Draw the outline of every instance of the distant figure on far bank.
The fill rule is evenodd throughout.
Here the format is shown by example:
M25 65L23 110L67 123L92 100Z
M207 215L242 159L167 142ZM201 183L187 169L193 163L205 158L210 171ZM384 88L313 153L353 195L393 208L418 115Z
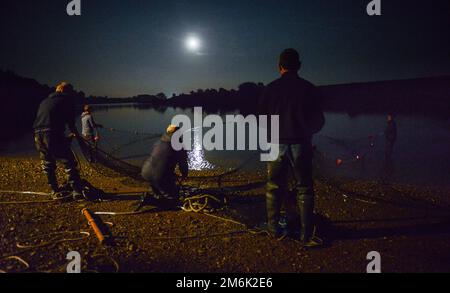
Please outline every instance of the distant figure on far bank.
M72 190L72 195L75 200L85 199L82 193L82 183L77 166L70 144L70 139L64 135L67 126L71 137L75 137L79 136L75 123L76 115L75 111L74 90L72 84L63 82L56 87L56 92L52 94L41 102L33 125L35 142L36 147L39 152L42 164L42 169L46 176L49 185L52 191L52 198L57 199L62 198L56 176L57 160L61 161L64 166L64 170L68 177L68 182Z
M314 227L313 217L314 205L314 198L312 164L313 153L312 140L313 135L321 130L325 123L324 114L321 105L319 91L313 84L299 77L298 72L302 68L299 53L294 49L286 49L280 55L278 67L281 77L268 85L260 102L260 113L268 115L279 115L280 120L279 137L280 141L279 156L275 161L269 162L267 167L268 179L266 190L266 200L268 224L268 231L276 237L282 236L282 231L279 224L281 207L284 202L287 215L287 236L301 240L305 246L319 246L321 241L314 241L313 233Z
M174 125L169 125L166 132L154 146L150 156L143 165L141 174L143 178L149 182L155 199L164 201L174 203L179 199L179 189L176 183L176 177L175 170L178 165L182 178L188 177L188 162L187 153L185 150L175 151L172 146L171 141L173 134L180 128ZM143 204L150 199L148 198L143 198Z
M94 160L93 153L92 153L94 148L96 148L99 137L98 128L104 127L102 125L98 124L94 121L93 115L91 113L91 109L89 105L85 105L83 108L83 112L81 118L82 131L82 135L85 141L87 141L90 145L90 151L88 160L91 162Z
M397 127L396 123L392 114L387 115L387 123L385 131L385 161L387 162L391 162L392 160L393 152L395 143L397 139Z

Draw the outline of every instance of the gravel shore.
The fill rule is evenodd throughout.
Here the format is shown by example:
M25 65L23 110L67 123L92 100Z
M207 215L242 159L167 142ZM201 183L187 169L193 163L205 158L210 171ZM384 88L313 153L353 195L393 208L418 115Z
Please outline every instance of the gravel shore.
M316 272L366 272L367 254L371 251L378 251L382 256L382 272L450 272L450 189L382 184L370 181L357 181L335 184L318 181L316 185L317 234L325 240L325 246L319 249L307 250L294 240L286 239L279 241L262 234L251 233L242 225L221 218L236 220L251 228L265 220L264 189L228 197L228 207L212 214L223 218L198 213L189 213L178 210L167 211L157 210L139 215L127 216L100 216L106 232L111 238L108 244L100 244L80 211L86 207L93 211L131 211L138 198L131 196L121 196L119 200L96 203L90 202L57 202L22 204L7 204L12 201L37 201L50 199L44 195L24 195L8 193L0 193L0 270L7 272L65 272L67 263L66 256L69 251L78 251L82 257L82 272L202 272L249 272L253 273ZM36 158L4 158L0 159L0 190L49 192ZM101 172L82 162L81 168L82 176L95 186L111 194L120 194L146 191L146 185L108 171ZM241 174L234 177L242 182L252 182L261 179L261 174ZM18 256L28 264L29 268L15 258L8 258L4 256ZM79 232L90 232L89 236Z

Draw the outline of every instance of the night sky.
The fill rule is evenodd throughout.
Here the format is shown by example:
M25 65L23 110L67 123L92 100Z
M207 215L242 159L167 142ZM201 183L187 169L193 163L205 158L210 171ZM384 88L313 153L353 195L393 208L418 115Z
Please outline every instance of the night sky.
M318 85L434 76L450 74L450 0L405 1L382 0L383 16L369 17L366 13L367 0L310 0L237 0L206 1L164 0L82 0L82 16L70 17L65 13L68 0L40 1L1 0L1 42L0 69L7 69L50 85L62 80L70 81L80 90L92 95L128 96L146 93L153 94L164 92L168 95L204 88L235 88L242 82L250 81L267 83L277 77L277 57L283 48L296 47L301 53L304 65L301 74ZM185 48L185 38L194 33L203 43L198 52L191 52Z

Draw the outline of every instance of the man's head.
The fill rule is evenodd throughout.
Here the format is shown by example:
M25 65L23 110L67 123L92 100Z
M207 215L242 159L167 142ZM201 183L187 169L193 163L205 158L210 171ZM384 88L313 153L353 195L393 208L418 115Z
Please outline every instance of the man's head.
M390 122L392 122L394 119L393 115L391 114L390 113L387 117L387 121Z
M169 125L166 131L166 132L168 135L172 135L181 128L175 125Z
M74 90L73 86L69 83L65 82L62 82L56 86L56 92L59 93L73 93L74 91Z
M294 49L292 48L288 48L290 49L286 49L280 54L279 63L278 63L281 74L283 74L287 72L296 72L300 70L301 66L300 56L298 52Z
M90 113L90 106L88 105L84 105L83 107L83 111L89 113Z

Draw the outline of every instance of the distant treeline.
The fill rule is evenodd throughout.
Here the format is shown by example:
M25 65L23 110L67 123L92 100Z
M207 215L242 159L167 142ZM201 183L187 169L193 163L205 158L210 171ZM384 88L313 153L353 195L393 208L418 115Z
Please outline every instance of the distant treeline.
M264 88L262 83L257 84L249 82L239 85L237 90L227 90L222 88L218 89L199 89L196 91L192 91L188 94L173 95L169 100L163 92L156 95L142 95L126 98L96 97L88 97L84 99L85 103L94 104L116 104L135 103L144 104L142 106L190 108L189 107L201 106L210 112L217 111L223 111L238 110L247 111L253 109Z
M322 92L324 109L330 111L346 112L352 115L367 113L419 114L449 116L450 112L450 76L443 77L390 81L325 86L319 87ZM147 108L153 108L175 107L186 108L201 106L208 112L223 112L237 110L243 113L254 113L260 97L264 89L264 84L248 82L240 85L236 90L216 89L197 90L187 94L175 95L169 99L162 93L155 95L141 95L125 98L95 97L86 97L85 92L77 92L76 97L79 104L107 104L132 103ZM30 129L40 102L52 92L54 88L38 83L35 79L21 77L10 71L0 71L0 97L2 104L0 108L0 137L9 137Z
M0 71L0 99L1 103L0 112L0 138L8 137L20 133L29 128L33 121L36 110L42 99L47 96L52 90L50 87L40 84L34 79L20 77L11 72Z
M441 77L403 80L348 84L328 86L322 86L321 90L324 97L324 105L327 110L342 112L346 112L353 116L362 113L385 113L389 112L395 114L414 114L450 117L450 76L443 76Z
M10 71L0 71L0 99L1 103L0 112L0 139L15 136L29 130L34 120L40 102L51 93L55 91L55 88L40 84L35 79L21 77ZM84 92L77 92L75 98L81 103L84 98Z
M450 116L450 75L442 77L389 81L359 83L324 86L319 87L322 97L322 103L325 111L345 112L352 116L365 113L379 113L429 115L444 117ZM240 85L237 90L213 89L201 90L173 97L166 102L167 106L186 108L197 106L201 106L210 112L219 111L239 110L243 113L254 113L265 86L261 83L253 83L249 82Z
M209 112L213 112L237 110L241 111L243 113L250 113L254 112L260 96L262 95L265 86L261 83L246 82L238 86L237 90L228 90L221 88L218 90L214 89L210 89L193 91L189 94L183 94L173 97L167 101L167 105L173 107L188 108L190 107L201 106Z
M161 106L166 104L167 97L164 93L160 93L156 95L138 95L133 97L119 98L112 98L105 96L96 96L86 97L83 101L83 103L88 104L116 104L133 103L137 103L148 104L156 106Z

